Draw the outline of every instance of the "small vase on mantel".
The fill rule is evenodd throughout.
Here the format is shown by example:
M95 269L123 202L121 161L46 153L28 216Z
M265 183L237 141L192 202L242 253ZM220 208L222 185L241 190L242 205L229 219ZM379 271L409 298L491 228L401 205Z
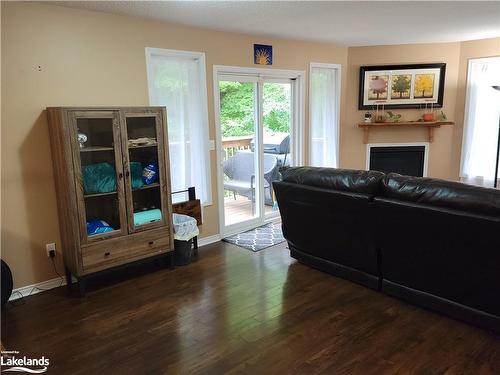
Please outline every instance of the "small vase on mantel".
M381 107L381 111L379 111L379 104L377 104L376 107L376 111L374 120L376 120L373 122L380 123L385 122L386 117L385 112L385 107L382 103Z
M435 113L433 112L427 112L423 114L422 118L424 122L434 122L435 120Z
M436 118L435 113L433 106L433 103L430 104L430 108L426 102L424 112L422 116L423 121L426 122L434 122Z

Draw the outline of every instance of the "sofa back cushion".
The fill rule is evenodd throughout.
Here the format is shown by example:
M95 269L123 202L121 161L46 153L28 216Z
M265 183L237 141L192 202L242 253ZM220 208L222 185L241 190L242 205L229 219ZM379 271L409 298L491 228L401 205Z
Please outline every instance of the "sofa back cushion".
M381 172L331 168L309 167L291 167L282 172L284 182L294 183L335 190L375 195L380 189L381 178L385 175Z
M292 183L275 181L273 185L279 207L282 223L283 234L290 246L304 253L373 275L377 275L377 267L375 245L373 239L373 203L370 195Z
M473 213L489 215L500 217L500 191L495 189L485 188L463 184L458 182L454 182L437 179L405 176L394 173L389 173L382 178L382 195L386 198L429 205Z

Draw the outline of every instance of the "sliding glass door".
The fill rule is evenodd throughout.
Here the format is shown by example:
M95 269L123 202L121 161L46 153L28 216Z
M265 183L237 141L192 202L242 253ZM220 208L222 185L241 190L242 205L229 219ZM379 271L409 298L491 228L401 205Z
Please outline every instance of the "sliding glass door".
M228 227L257 219L261 216L259 198L261 180L259 170L259 143L255 141L258 137L258 94L258 81L249 77L222 77L219 81L220 116L220 128L222 152L222 173L224 226Z
M216 82L218 103L218 140L220 156L219 184L220 216L221 232L223 236L237 233L264 224L265 221L279 215L278 208L272 186L273 181L279 180L281 167L294 164L294 156L291 149L293 124L296 117L294 109L294 96L295 88L293 79L276 77L264 77L254 74L218 74Z

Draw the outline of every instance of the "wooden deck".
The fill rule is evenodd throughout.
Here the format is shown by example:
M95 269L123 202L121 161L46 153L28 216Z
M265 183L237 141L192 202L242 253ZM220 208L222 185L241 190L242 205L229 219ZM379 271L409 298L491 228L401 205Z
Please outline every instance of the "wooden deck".
M231 225L237 223L243 222L252 218L254 215L252 212L252 206L251 201L247 198L243 196L236 195L236 199L232 196L226 197L224 201L225 215L225 221L226 225ZM265 214L273 212L272 207L265 205Z

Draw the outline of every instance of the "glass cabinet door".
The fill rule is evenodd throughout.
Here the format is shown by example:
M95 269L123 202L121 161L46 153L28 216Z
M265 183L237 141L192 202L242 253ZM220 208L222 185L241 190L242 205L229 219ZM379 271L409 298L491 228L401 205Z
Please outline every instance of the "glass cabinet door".
M128 217L129 231L133 232L165 225L165 216L167 212L167 198L166 182L168 178L165 174L165 165L167 158L165 150L162 121L161 112L135 111L125 112L124 124L122 126L123 148L126 152L125 173L126 173Z
M98 111L94 112L80 111L70 112L72 124L71 140L74 153L73 159L77 186L78 206L80 221L80 227L81 239L83 243L116 236L126 233L126 220L125 197L123 183L123 173L119 119L118 111Z

